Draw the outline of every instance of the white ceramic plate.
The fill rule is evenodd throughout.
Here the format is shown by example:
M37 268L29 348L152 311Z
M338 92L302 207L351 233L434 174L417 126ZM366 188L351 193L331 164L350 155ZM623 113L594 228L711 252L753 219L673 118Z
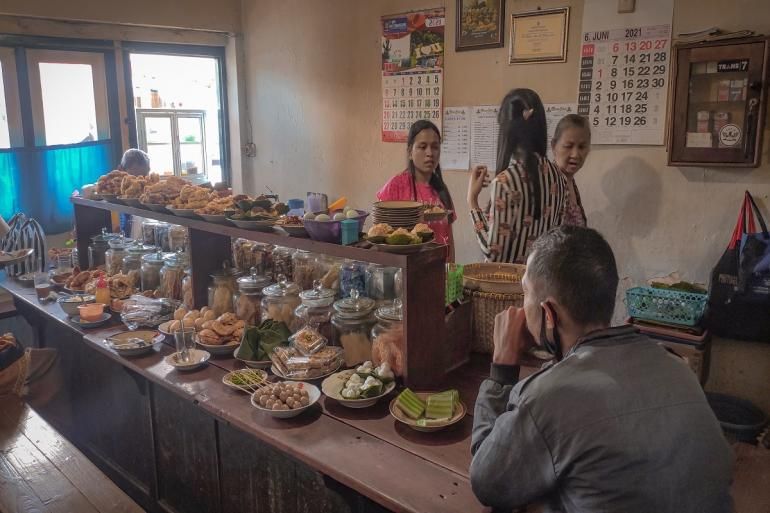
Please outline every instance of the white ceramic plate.
M158 329L163 335L168 336L173 336L173 334L170 330L170 325L175 321L171 320L170 320L159 324Z
M251 373L252 376L259 376L263 383L267 383L268 375L266 371L259 369L241 369L227 373L222 379L222 383L232 389L239 391L250 393L247 389L233 383L232 380L235 375L242 374Z
M174 208L170 206L166 206L166 209L175 215L181 217L197 219L200 217L195 213L195 209L180 209Z
M433 241L418 244L399 245L379 244L372 244L373 247L379 251L400 254L408 254L415 253L434 245Z
M321 389L326 396L335 400L344 406L357 409L364 408L374 405L381 398L387 395L393 391L395 387L395 381L385 384L383 393L374 397L359 399L348 399L344 398L340 395L343 388L348 379L356 372L353 368L345 371L338 372L327 377L321 384Z
M419 209L423 208L423 204L419 202L415 201L380 201L373 204L373 208L377 210L410 210Z
M112 318L112 313L104 312L101 317L98 321L82 321L79 315L74 316L69 320L73 323L82 328L87 329L93 328L101 326L107 322Z
M274 417L283 419L295 417L312 407L319 399L321 395L320 390L315 385L302 381L295 381L294 385L302 385L308 392L309 405L300 408L289 410L269 410L260 406L259 404L255 402L254 393L251 397L251 404L258 410L266 413Z
M270 371L275 375L283 379L292 381L296 381L300 382L303 380L316 380L328 377L335 373L343 364L341 360L336 368L324 374L314 377L293 378L286 376L271 362Z
M235 340L231 342L224 344L219 345L207 344L200 342L197 331L194 336L194 340L196 344L201 348L213 355L219 355L230 354L234 347L240 347L240 341Z
M164 361L179 371L189 371L194 370L204 365L209 360L211 355L206 351L198 349L190 349L190 362L184 362L179 359L179 353L175 352L165 357Z
M32 248L23 249L9 252L0 251L0 269L4 266L11 265L21 262L33 254L35 250Z
M432 432L441 430L458 422L466 415L466 407L461 400L453 416L441 424L424 427L418 425L416 421L405 415L397 405L397 397L391 401L389 406L390 414L398 421L418 431L427 432ZM416 392L417 396L424 401L433 393Z
M154 345L162 341L163 337L158 332L147 330L139 330L137 331L124 331L105 339L106 344L122 356L136 356L148 353L154 349Z

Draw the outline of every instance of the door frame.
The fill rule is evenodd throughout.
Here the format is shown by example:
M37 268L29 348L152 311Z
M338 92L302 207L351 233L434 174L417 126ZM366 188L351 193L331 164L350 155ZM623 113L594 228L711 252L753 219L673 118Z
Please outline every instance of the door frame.
M230 146L229 125L227 121L228 113L227 81L226 70L225 48L220 46L186 45L162 43L143 43L122 41L123 59L126 95L127 117L126 121L128 126L129 143L131 147L138 147L138 140L133 91L133 85L130 58L130 53L137 53L191 57L202 57L215 58L218 63L218 77L220 97L219 132L222 175L223 182L230 184L232 180L230 165Z

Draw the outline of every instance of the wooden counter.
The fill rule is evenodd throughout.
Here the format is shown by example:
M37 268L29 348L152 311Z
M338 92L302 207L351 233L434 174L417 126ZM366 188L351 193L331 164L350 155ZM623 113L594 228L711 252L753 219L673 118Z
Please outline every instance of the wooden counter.
M481 360L455 371L441 386L457 386L470 413L462 422L444 431L430 434L416 432L396 422L388 413L387 398L371 409L350 410L325 397L310 411L294 419L277 420L251 407L248 395L226 388L220 381L227 371L242 365L230 357L212 359L205 368L181 374L162 360L174 350L163 343L151 355L123 359L103 343L104 337L125 329L116 318L108 327L84 331L71 324L56 303L39 304L33 289L21 287L14 279L3 279L0 284L13 295L18 312L37 330L37 346L58 348L62 386L55 401L39 411L141 505L151 511L167 511L376 512L385 510L410 513L482 511L469 485L471 415L477 390L489 363Z

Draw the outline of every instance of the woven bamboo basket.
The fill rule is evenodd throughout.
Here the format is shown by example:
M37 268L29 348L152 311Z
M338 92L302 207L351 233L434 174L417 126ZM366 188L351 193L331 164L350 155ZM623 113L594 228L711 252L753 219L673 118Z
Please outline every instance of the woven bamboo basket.
M521 280L527 267L520 264L496 263L475 263L465 265L463 269L463 287L470 290L490 293L507 294L519 294L522 292L521 285Z
M491 354L493 350L493 339L495 319L497 314L511 306L523 307L523 293L503 294L478 291L466 289L466 296L471 298L473 309L472 332L472 351Z

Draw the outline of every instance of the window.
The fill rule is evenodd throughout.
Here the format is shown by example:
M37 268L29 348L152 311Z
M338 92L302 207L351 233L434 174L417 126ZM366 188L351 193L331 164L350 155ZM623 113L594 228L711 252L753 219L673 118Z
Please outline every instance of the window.
M224 102L221 87L223 59L217 55L222 49L196 49L213 56L170 54L178 48L160 46L148 48L148 52L128 50L127 54L130 65L130 75L136 124L136 141L139 147L149 153L152 170L160 173L203 178L214 183L225 180L224 161L226 154ZM168 49L169 53L149 53Z
M104 58L103 53L71 51L37 50L27 50L27 57L36 146L49 146L110 139L110 129Z
M20 147L24 145L18 91L18 81L16 70L14 52L13 48L0 47L0 149L7 149L13 147Z

